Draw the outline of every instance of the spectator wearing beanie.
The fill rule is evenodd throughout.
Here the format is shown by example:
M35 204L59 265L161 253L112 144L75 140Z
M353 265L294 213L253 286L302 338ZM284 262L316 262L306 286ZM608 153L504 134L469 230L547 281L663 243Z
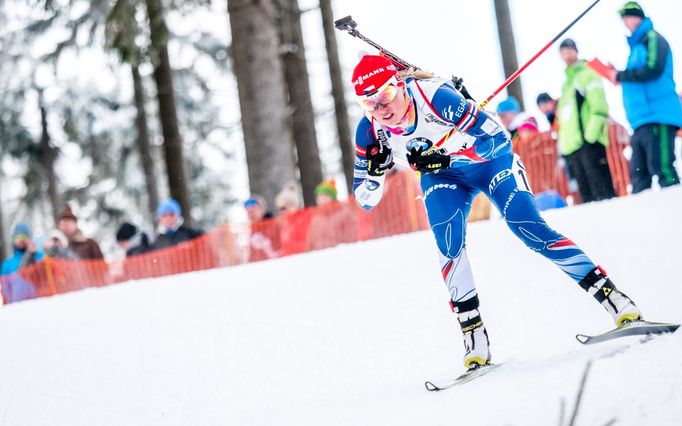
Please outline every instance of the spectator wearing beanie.
M149 238L146 233L142 232L134 225L125 221L119 228L116 234L116 239L120 247L126 252L126 256L131 256L144 253L149 250L150 246Z
M58 259L77 260L78 256L74 252L69 249L69 243L67 238L64 233L57 229L53 229L49 234L43 245L45 251L45 255L51 258Z
M502 123L509 133L514 147L520 142L533 137L539 131L536 120L525 112L521 110L519 102L513 95L498 104L496 111Z
M633 194L651 188L653 176L657 176L659 185L663 187L680 184L679 176L674 167L675 159L674 143L676 131L682 127L682 107L675 88L672 51L666 39L654 29L653 21L646 16L641 6L636 2L627 2L619 11L624 24L631 33L627 40L630 48L626 70L620 71L613 69L610 76L612 82L622 85L623 101L627 118L634 131L630 141L632 152L629 166Z
M299 194L299 190L297 184L294 182L289 182L284 185L282 189L275 198L275 204L279 214L288 214L296 212L302 208L301 198Z
M609 143L608 130L608 114L609 110L603 85L600 76L578 57L578 47L572 39L566 39L561 42L559 50L562 59L566 65L564 82L562 88L562 93L557 106L557 118L559 123L558 136L559 151L566 161L570 175L577 183L581 199L583 203L608 199L615 196L610 169L607 160L606 147Z
M553 132L558 131L558 120L556 114L558 101L554 99L546 92L542 92L537 96L536 103L540 111L544 114L548 121Z
M28 266L38 261L42 258L43 254L37 251L34 243L32 239L32 234L30 226L24 223L18 223L15 227L12 234L13 255L4 260L2 264L1 274L4 275L11 273Z
M151 246L151 250L158 250L174 246L183 242L189 241L202 235L202 231L193 229L185 226L180 205L175 199L168 199L159 204L157 211L157 217L159 221L158 234L154 242Z
M306 252L307 235L310 224L313 215L313 211L309 209L302 209L302 205L299 188L296 182L292 181L285 184L282 189L275 198L275 204L279 214L278 221L280 229L281 255L287 255Z
M337 201L337 191L335 181L331 179L321 183L316 187L314 192L316 197L316 202L317 206L321 206L329 204Z
M32 235L30 226L23 223L18 223L14 229L12 235L13 254L2 262L0 273L0 282L2 286L2 293L4 301L8 303L35 298L35 288L33 284L26 280L16 272L37 262L43 257L42 253L36 251L36 247L32 239Z
M249 261L257 261L275 258L279 256L279 251L281 247L280 234L280 222L275 220L266 220L273 217L271 213L267 212L267 203L263 196L252 194L251 197L244 202L244 207L249 219L250 234L249 237Z
M79 259L87 260L104 259L103 254L97 242L93 239L85 237L78 227L77 218L74 214L70 205L66 204L58 219L58 226L60 231L67 237L70 249Z
M260 195L256 194L252 194L244 203L244 208L251 223L258 222L263 220L272 218L274 216L269 212L267 210L267 201Z

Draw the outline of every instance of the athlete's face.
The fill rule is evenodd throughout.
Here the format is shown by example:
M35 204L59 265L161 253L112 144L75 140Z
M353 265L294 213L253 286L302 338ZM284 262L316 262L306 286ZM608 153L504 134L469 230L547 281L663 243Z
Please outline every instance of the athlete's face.
M386 125L390 127L395 127L400 124L407 110L409 99L409 97L403 84L400 84L393 89L397 91L391 101L379 102L372 106L373 109L366 108L373 118L383 125Z

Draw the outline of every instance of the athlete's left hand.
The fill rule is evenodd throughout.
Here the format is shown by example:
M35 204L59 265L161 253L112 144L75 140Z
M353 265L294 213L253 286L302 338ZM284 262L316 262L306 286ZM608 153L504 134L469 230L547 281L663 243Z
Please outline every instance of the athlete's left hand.
M441 170L449 168L450 166L451 157L443 152L442 149L424 152L422 147L413 147L407 155L408 163L410 164L411 168L417 171L425 173L430 172L437 172Z

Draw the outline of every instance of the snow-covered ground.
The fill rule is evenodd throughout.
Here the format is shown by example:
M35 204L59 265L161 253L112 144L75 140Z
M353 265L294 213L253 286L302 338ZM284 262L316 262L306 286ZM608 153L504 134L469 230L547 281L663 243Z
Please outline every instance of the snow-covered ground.
M682 332L640 344L637 337L584 348L573 339L576 332L596 333L612 327L603 309L551 264L523 247L499 220L470 224L468 239L469 253L477 278L483 313L491 339L494 359L505 364L496 371L469 384L439 394L424 391L424 380L447 380L461 372L462 341L442 283L431 235L425 232L357 244L279 260L91 290L7 306L0 310L0 425L129 425L558 425L563 399L566 425L586 362L594 360L575 425L605 425L615 417L617 425L679 425L682 411ZM682 282L680 278L682 188L678 188L546 213L548 222L574 240L609 271L615 283L637 301L647 317L654 320L682 322Z

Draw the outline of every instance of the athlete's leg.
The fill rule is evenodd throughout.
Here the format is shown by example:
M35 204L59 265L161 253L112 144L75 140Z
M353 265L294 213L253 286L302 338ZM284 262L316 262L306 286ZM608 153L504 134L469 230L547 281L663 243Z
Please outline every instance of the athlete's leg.
M529 187L528 188L524 165L516 154L487 163L489 181L488 185L481 185L481 180L477 179L477 187L485 191L500 211L511 231L530 248L553 262L607 309L619 326L623 321L636 319L642 316L629 298L615 288L602 269L598 268L586 254L574 243L548 226L540 215Z
M430 225L439 250L439 257L442 273L452 301L457 302L471 298L475 295L474 282L465 248L466 220L474 198L475 190L463 186L455 182L455 178L451 175L444 173L424 174L421 178L421 184Z
M430 224L439 250L439 257L443 277L450 294L451 306L457 316L463 334L465 353L463 361L466 368L472 368L489 363L491 359L488 336L479 312L479 303L465 247L466 221L476 191L458 183L454 173L441 172L437 174L424 174L421 179L421 183Z
M500 211L507 224L514 234L519 238L532 250L541 254L553 262L568 275L577 282L596 266L573 242L548 226L541 216L529 187L523 164L517 155L510 156L496 160L488 165L491 169L488 174L490 179L485 185L484 189L487 195Z

